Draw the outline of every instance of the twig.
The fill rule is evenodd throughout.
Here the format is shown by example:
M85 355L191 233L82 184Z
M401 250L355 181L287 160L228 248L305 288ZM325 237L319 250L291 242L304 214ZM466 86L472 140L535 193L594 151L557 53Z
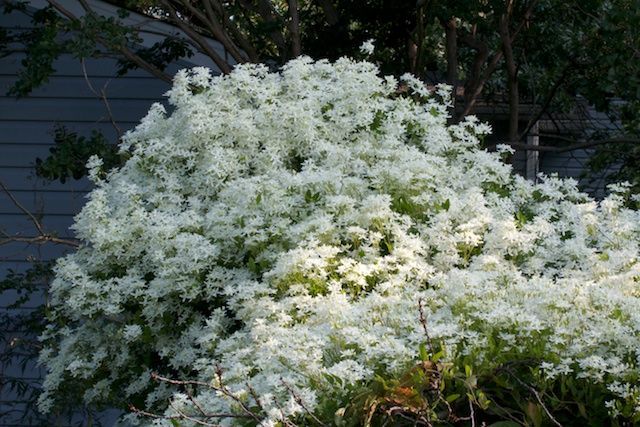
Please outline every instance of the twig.
M187 419L202 425L211 426L218 426L218 424L210 424L185 414L181 410L177 409L170 401L169 405L179 414L177 415L166 415L154 413L137 408L133 404L129 404L129 411L151 418L171 420L172 419ZM241 415L237 414L227 413L217 413L215 414L205 414L204 417L207 418L248 418L248 416Z
M238 403L242 409L256 421L259 423L261 422L260 418L252 411L236 396L224 385L222 378L222 370L220 365L216 365L216 371L215 369L217 379L220 386L218 389L224 394L232 399ZM210 385L208 385L212 388L216 388Z
M192 393L187 390L186 389L186 393L189 399L199 412L204 416L206 416L206 413L200 404L193 396Z
M19 202L4 183L0 179L0 187L5 194L7 195L14 205L28 217L34 225L39 235L38 236L26 237L17 235L13 236L3 232L2 233L6 238L0 241L0 245L6 244L12 242L21 242L35 244L41 244L49 242L59 244L69 245L76 248L80 246L79 241L58 238L46 232L38 219L26 208Z
M516 376L512 370L508 368L503 369L508 373L521 385L525 387L531 391L534 395L541 406L547 415L554 424L559 427L563 427L562 424L557 421L550 412L542 400L537 390L531 385L526 383Z
M246 381L246 386L249 392L249 393L256 403L256 405L260 410L262 412L266 412L260 402L259 396L257 394L254 388L247 382Z
M572 139L558 135L548 134L538 134L538 136L549 137L560 140L570 141L575 143L562 147L543 145L538 145L536 146L523 143L511 143L508 145L517 150L524 150L548 152L562 153L582 149L586 149L602 145L613 144L640 144L640 139L628 137L622 138L611 138L582 142L576 142Z
M81 66L83 74L84 79L88 86L91 92L97 97L102 100L105 105L110 121L116 132L118 136L118 141L122 136L122 132L120 128L117 124L111 109L110 104L107 98L105 90L108 83L108 81L99 92L95 89L89 79L84 58L81 58Z
M216 64L222 73L227 74L231 72L231 68L227 62L211 47L203 36L185 22L178 14L176 10L169 1L161 0L161 4L166 10L171 18L172 22L176 25L186 34L197 43L198 43L205 52Z
M297 425L289 420L285 415L284 411L282 407L277 401L275 399L273 403L280 412L281 417L280 421L286 426L291 427L297 427Z
M469 406L470 412L470 416L471 426L474 427L475 427L475 413L472 399L468 399Z
M45 233L40 223L31 212L24 207L13 195L2 181L0 181L0 186L14 204L17 207L31 219L40 234L45 234Z
M222 380L221 369L217 365L216 370L217 381L221 386L217 387L209 383L193 380L177 380L164 377L155 372L151 373L151 378L154 380L180 386L193 386L204 387L221 393L238 403L246 415L236 414L207 414L204 410L188 392L189 399L193 402L197 409L202 413L204 418L221 418L225 417L232 418L250 418L259 423L262 420L252 411L236 396L226 387L223 385Z
M174 411L178 413L181 418L186 420L191 421L199 425L202 425L208 427L217 427L220 425L216 424L208 423L208 422L195 418L185 414L185 413L176 407L170 399L169 404L169 405Z
M250 43L245 34L242 33L234 21L230 19L219 0L204 0L205 9L211 9L215 8L215 13L212 9L209 13L213 15L217 14L220 15L223 21L223 28L226 28L237 41L247 56L249 61L254 62L259 62L259 56L254 46Z
M428 331L426 319L424 313L423 303L423 299L419 298L418 302L419 314L419 320L424 332L427 339L427 343L429 347L429 350L432 356L435 354L433 344L430 336Z
M136 407L132 404L129 404L129 409L131 412L139 414L147 417L159 419L178 419L182 418L178 415L179 416L172 416L156 414L154 413L142 410Z
M15 236L8 235L7 233L1 232L7 238L0 240L0 245L3 245L14 242L19 242L23 243L41 245L41 244L50 243L58 244L70 246L77 248L80 246L79 242L73 240L63 239L58 238L48 234L44 234L39 236L27 237L15 235Z
M227 34L213 12L210 6L206 1L204 2L205 6L206 14L192 5L189 0L183 0L179 2L184 6L208 29L212 36L216 38L224 47L228 51L229 51L236 62L244 62L245 59L238 48L228 36Z
M313 414L313 412L308 409L301 398L289 385L282 377L280 381L290 393L294 399L313 420L321 426L325 427L328 426L324 423Z

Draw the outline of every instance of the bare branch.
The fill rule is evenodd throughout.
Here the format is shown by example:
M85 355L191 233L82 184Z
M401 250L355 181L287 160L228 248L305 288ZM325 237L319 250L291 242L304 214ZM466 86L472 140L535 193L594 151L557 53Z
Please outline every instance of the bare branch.
M39 244L49 243L60 244L70 246L77 248L81 244L76 240L59 238L45 231L43 226L39 220L26 208L21 204L2 181L0 181L0 188L9 198L13 204L29 218L36 228L38 235L36 236L27 237L18 235L12 235L2 232L2 234L6 237L0 241L0 245L7 244L13 242L21 242L31 244Z
M206 10L206 14L194 7L189 0L181 0L180 3L185 7L203 24L204 24L211 33L229 52L236 62L244 62L246 59L225 32L221 24L214 14L210 4L205 0L204 3L209 6ZM194 31L198 31L195 28Z
M469 417L471 422L471 427L475 427L475 413L472 400L470 398L468 402L469 404L470 413Z
M522 143L511 143L508 145L517 150L524 150L561 153L582 149L586 149L609 144L640 144L640 139L629 137L613 138L597 140L581 142L576 142L576 140L553 134L540 134L537 136L548 137L573 143L566 146L555 146L541 145L535 146Z
M146 61L129 49L123 46L118 46L117 49L122 55L130 61L136 64L141 68L147 71L154 76L159 79L168 83L172 83L172 78L167 74L163 72L159 69ZM106 47L108 45L100 38L97 40Z
M462 41L477 51L472 68L471 77L465 89L465 106L458 118L460 119L471 113L484 86L495 70L499 62L503 56L503 49L498 49L490 61L480 77L480 71L485 62L488 57L488 48L485 43L477 39L476 35L474 33L465 35L461 39ZM538 0L533 0L529 5L523 14L520 22L516 27L510 37L510 44L513 44L520 32L529 21ZM509 1L507 5L508 13L512 3Z
M174 23L186 34L195 41L214 62L223 73L227 74L231 72L231 68L227 62L213 49L205 39L205 38L183 21L178 15L175 9L168 0L161 0L161 4L165 7L171 18L173 23Z
M564 82L572 65L573 64L569 63L563 69L560 75L547 95L545 100L542 104L539 110L529 120L523 131L520 135L518 139L524 138L534 125L542 116L546 112L554 98L558 90Z
M245 9L254 13L256 13L266 22L273 25L274 28L270 31L270 37L276 46L279 54L282 59L287 58L287 48L285 39L281 31L276 28L274 24L278 23L280 18L278 13L270 0L257 0L255 3L248 0L239 0L240 5Z
M119 126L117 125L108 100L105 89L108 84L108 81L99 92L94 88L89 79L84 58L81 58L81 66L84 78L91 92L98 98L102 100L105 105L111 123L118 136L118 140L120 140L122 136L122 132Z
M155 372L151 374L152 379L170 384L184 386L190 385L208 388L219 392L235 401L242 409L246 414L245 418L251 418L259 423L261 420L254 412L249 409L243 401L236 396L223 384L222 377L222 371L218 366L216 369L216 376L220 386L217 387L212 384L204 382L192 380L177 380L171 379L161 376Z
M445 28L446 48L447 68L447 83L453 86L454 92L454 100L455 98L455 93L458 82L458 65L457 30L457 25L456 20L454 17L443 23Z
M185 414L185 413L175 406L171 400L169 400L169 405L174 411L178 413L181 418L190 421L194 422L195 424L202 425L208 427L217 427L220 425L218 424L212 424L194 417L189 416Z
M425 11L426 9L425 4L418 3L416 6L416 25L411 37L407 40L408 44L408 49L410 64L410 71L417 76L422 77L424 74L423 66L425 31Z
M109 48L113 48L122 54L127 59L161 80L170 83L172 82L172 78L168 75L136 54L125 46L121 45L117 46L113 46L103 39L102 37L96 36L96 40L105 47ZM70 20L74 22L80 22L80 19L55 0L47 0L48 3L55 9ZM96 16L95 12L93 11L86 2L83 2L83 6L87 12Z
M34 244L39 245L47 243L51 243L65 245L70 246L76 248L80 246L79 242L74 240L58 238L50 234L45 234L37 236L27 237L16 235L12 236L7 234L3 232L2 234L7 238L0 240L0 245L2 245L14 242L20 242L30 244Z
M320 426L326 427L328 426L315 416L312 411L307 408L302 399L282 377L280 380L281 382L294 399L313 420Z
M431 355L432 356L435 354L432 340L428 331L428 329L425 315L424 314L423 300L421 297L418 301L419 317L419 321L422 327L425 334Z
M235 39L247 56L250 61L255 62L259 62L259 57L255 48L249 41L246 36L242 33L238 27L228 16L219 0L203 0L206 8L214 7L215 11L207 12L213 15L218 14L222 18L224 26L229 31L231 36Z
M562 424L557 421L553 416L544 403L538 391L531 385L526 383L516 376L514 372L510 369L505 367L503 369L507 372L521 385L528 389L536 398L536 399L543 409L549 418L555 425L559 427L563 427Z
M19 202L4 183L0 180L0 187L6 194L11 200L14 205L30 218L37 230L43 236L45 233L41 224L35 216Z
M484 85L496 69L499 62L502 58L503 52L500 50L494 54L491 60L484 71L481 76L474 80L472 78L469 90L465 89L465 93L466 103L462 113L460 114L459 119L471 113L476 103L479 96L484 88ZM477 53L473 68L480 70L485 61L488 56L488 49L483 49Z

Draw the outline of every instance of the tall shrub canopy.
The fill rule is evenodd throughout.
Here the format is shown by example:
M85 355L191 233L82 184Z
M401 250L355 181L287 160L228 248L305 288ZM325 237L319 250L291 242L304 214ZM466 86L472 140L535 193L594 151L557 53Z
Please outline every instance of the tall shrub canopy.
M98 159L91 161L95 187L73 227L84 244L77 252L58 260L42 359L48 370L40 408L50 410L71 394L84 401L141 408L161 414L199 414L193 401L210 413L255 414L264 425L331 414L331 424L376 381L401 377L419 362L440 360L441 366L468 367L465 375L527 365L527 384L538 386L569 377L601 388L603 411L631 418L639 412L640 316L639 213L623 206L635 200L621 185L601 203L576 190L575 182L549 177L535 185L516 175L500 158L506 147L493 154L480 148L480 141L491 129L471 117L456 125L448 125L448 88L439 86L432 94L414 77L380 77L374 64L342 58L335 63L299 58L275 73L260 65L239 65L230 75L212 77L206 68L179 71L168 96L172 114L156 103L138 127L126 135L121 152L129 157L123 167L105 174ZM186 394L183 387L152 379L152 371L165 378L202 381L205 385ZM491 407L480 394L469 397L480 408ZM230 424L248 421L233 417L217 421ZM465 397L448 396L452 404Z

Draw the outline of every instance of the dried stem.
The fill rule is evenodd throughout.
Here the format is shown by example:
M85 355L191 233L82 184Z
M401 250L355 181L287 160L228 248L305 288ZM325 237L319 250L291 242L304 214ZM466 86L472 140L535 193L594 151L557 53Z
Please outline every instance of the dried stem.
M424 313L423 300L421 297L418 301L419 315L419 320L422 327L425 335L427 339L427 345L429 346L429 350L432 357L435 353L433 343L429 334L427 324L426 318Z
M34 225L39 235L28 237L17 235L10 235L6 233L1 233L6 237L0 241L0 245L1 245L13 242L22 242L32 244L43 244L48 242L58 244L68 245L76 248L80 246L79 241L70 239L61 239L45 231L43 226L39 220L27 209L21 204L2 181L0 181L0 189L7 195L14 205L28 217Z
M118 141L122 136L122 130L117 124L111 109L110 104L106 95L106 86L108 85L108 81L99 92L95 89L89 79L84 58L81 58L81 66L83 74L84 79L88 86L91 92L98 98L102 100L107 110L108 115L111 123L118 136Z
M537 136L547 137L574 143L563 147L540 145L535 146L523 143L511 143L508 145L517 150L524 150L561 153L583 149L591 148L602 145L613 144L640 144L640 139L631 137L610 138L583 142L576 142L576 140L558 135L552 134L538 134Z
M526 383L516 376L514 372L510 369L506 367L502 368L508 373L521 385L526 388L534 395L536 399L543 409L551 421L558 427L562 427L562 424L557 421L553 416L544 403L538 391L531 385Z
M328 426L315 416L312 411L307 408L302 399L282 377L281 382L294 399L313 420L321 426L325 427Z

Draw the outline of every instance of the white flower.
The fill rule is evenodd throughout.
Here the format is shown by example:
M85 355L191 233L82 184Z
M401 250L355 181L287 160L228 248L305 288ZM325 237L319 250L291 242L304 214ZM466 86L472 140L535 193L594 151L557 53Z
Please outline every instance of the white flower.
M103 160L96 155L91 155L88 160L86 166L88 173L89 178L94 182L97 183L101 180L101 174L103 173L102 169L103 165Z
M333 63L301 57L285 65L281 73L270 73L264 65L240 64L229 75L214 77L205 69L178 72L168 95L172 114L156 104L138 127L126 135L124 145L132 155L122 167L99 178L100 160L89 162L96 178L102 179L75 222L74 229L85 243L78 251L58 261L51 289L51 321L44 333L41 359L48 372L40 402L42 410L53 409L58 396L70 385L94 404L116 393L142 393L148 405L171 410L166 402L177 389L150 380L147 369L229 388L232 395L254 407L263 406L263 426L276 423L368 383L375 374L397 378L407 366L415 366L424 336L417 307L420 299L431 337L443 346L450 363L471 355L488 372L515 355L542 354L539 369L549 379L568 374L606 387L633 406L640 404L640 393L623 385L640 374L640 294L636 277L640 277L640 214L624 207L624 198L617 194L597 203L578 191L575 182L547 176L537 185L514 175L498 154L482 150L478 138L490 129L473 117L449 126L450 87L438 86L434 92L411 74L401 77L410 94L398 96L395 79L382 76L373 64L342 58ZM209 413L239 412L237 400L204 386L194 397ZM197 413L190 400L176 393L174 404L190 413ZM304 401L304 410L283 381ZM374 46L370 40L363 48L370 53ZM71 376L84 381L67 384Z
M136 324L132 324L134 325L125 325L123 331L123 336L126 341L131 342L132 342L138 339L142 334L142 328L138 325Z
M374 51L375 47L374 46L374 39L369 39L362 43L360 47L361 54L362 53L366 55L372 55Z

